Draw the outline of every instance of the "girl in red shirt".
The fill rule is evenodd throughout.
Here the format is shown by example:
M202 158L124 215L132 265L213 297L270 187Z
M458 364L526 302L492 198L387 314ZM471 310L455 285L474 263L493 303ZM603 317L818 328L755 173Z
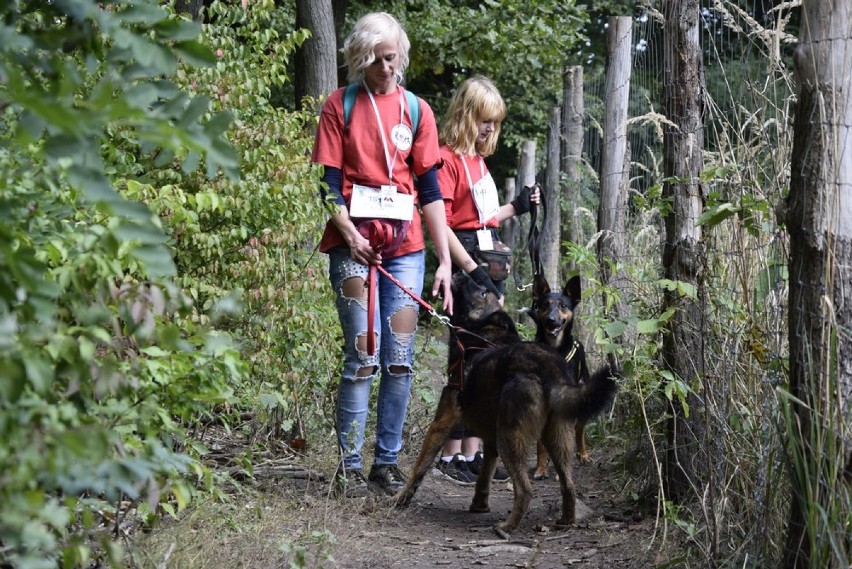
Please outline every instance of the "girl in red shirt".
M444 163L437 176L444 201L449 232L449 248L455 270L464 270L476 281L502 298L503 281L494 282L481 266L474 261L472 253L477 245L483 250L498 237L496 231L501 221L529 211L531 202L539 203L539 191L537 187L525 187L511 203L500 206L498 192L484 160L495 152L502 122L506 114L506 106L496 86L487 77L475 76L463 82L451 101L441 131L441 157ZM464 437L464 429L460 424L452 432L435 467L436 473L460 484L474 484L482 461L482 454L479 448L481 441L475 437ZM509 479L509 474L499 467L493 478L500 480ZM452 361L447 369L455 368Z

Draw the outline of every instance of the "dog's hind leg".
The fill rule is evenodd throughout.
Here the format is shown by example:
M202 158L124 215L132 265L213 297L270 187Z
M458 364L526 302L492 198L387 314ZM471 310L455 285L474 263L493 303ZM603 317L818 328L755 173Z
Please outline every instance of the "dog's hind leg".
M406 484L394 498L395 503L400 506L408 505L421 484L426 474L432 468L432 462L447 439L451 430L461 418L461 408L459 404L459 389L444 387L439 402L434 419L426 432L420 452Z
M562 513L556 525L566 526L575 523L576 496L572 474L573 448L574 439L571 432L574 427L572 422L557 421L549 421L542 435L542 441L546 447L558 476L562 498Z

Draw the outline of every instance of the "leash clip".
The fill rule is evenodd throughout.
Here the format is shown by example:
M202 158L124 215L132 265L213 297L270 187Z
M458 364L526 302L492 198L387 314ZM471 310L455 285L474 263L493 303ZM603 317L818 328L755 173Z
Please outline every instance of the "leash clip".
M435 318L440 322L445 325L450 326L450 319L448 316L439 314L435 308L430 310L429 314Z

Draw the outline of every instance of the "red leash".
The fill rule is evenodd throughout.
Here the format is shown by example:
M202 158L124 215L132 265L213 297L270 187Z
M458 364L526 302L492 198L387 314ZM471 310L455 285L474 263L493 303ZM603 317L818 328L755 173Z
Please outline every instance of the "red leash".
M367 351L369 355L374 355L376 350L374 328L374 321L376 298L376 286L377 278L376 271L379 271L393 283L406 293L433 316L437 318L443 323L449 325L449 318L438 314L436 310L428 303L421 298L403 284L380 265L370 265L369 270L367 284L368 303L367 308L368 315L367 342Z

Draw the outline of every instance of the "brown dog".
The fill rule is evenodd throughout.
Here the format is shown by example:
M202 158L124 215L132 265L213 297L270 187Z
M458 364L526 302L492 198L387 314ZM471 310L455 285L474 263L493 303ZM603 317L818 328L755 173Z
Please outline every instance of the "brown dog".
M554 349L564 358L571 369L571 373L582 383L591 380L583 344L573 337L573 313L581 298L581 283L579 275L568 280L561 291L552 291L544 275L536 274L533 283L533 308L528 312L536 324L536 333L535 340ZM574 438L577 455L581 463L589 463L590 457L585 443L584 430L586 420L577 420L575 426ZM533 478L540 479L548 476L548 456L546 448L540 442L537 449L537 460Z
M527 469L527 461L536 442L541 441L551 457L559 477L562 497L562 513L557 525L569 525L575 521L575 494L572 476L573 438L568 436L577 420L584 421L600 412L609 404L618 387L608 369L600 371L581 384L563 357L540 342L521 342L511 317L500 309L497 298L460 271L453 279L454 323L462 322L465 330L457 332L463 344L466 335L487 341L492 347L464 353L464 385L462 390L448 386L443 389L435 417L425 436L422 448L407 484L396 496L397 505L407 505L412 499L453 426L461 420L470 433L483 441L484 459L469 512L489 512L490 485L499 455L512 477L514 489L513 507L507 520L496 527L509 533L517 528L527 511L533 492Z

